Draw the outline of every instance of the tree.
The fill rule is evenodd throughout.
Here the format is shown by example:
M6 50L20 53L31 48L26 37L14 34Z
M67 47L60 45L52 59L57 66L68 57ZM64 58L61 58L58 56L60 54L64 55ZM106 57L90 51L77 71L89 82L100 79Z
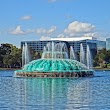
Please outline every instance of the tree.
M13 44L1 44L0 49L0 59L1 63L0 61L1 67L15 67L19 66L20 67L21 66L21 62L22 58L21 59L22 55L21 57L22 53L21 55L21 49L17 48L18 47L11 45Z
M100 50L97 54L94 59L94 65L97 66L103 67L107 67L107 63L110 63L110 50L107 51L106 49L101 49L103 50Z
M0 49L0 66L3 66L3 59L5 55L9 55L11 51L11 45L6 43L7 44L1 44Z

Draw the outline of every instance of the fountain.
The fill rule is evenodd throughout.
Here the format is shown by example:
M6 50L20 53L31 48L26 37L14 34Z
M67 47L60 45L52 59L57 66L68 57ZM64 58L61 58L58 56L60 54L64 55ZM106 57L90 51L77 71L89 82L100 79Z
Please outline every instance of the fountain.
M71 57L72 55L74 59L69 59L69 54L67 46L64 42L60 42L58 43L54 42L50 42L44 47L43 51L42 58L37 60L34 60L30 62L27 64L25 64L22 70L19 70L15 71L15 76L18 77L78 77L93 76L93 70L88 69L86 65L82 63L77 61L73 52L74 52L73 48L70 53L71 53Z
M52 42L51 44L50 42L45 46L47 47L44 46L42 57L42 59L47 58L57 59L61 58L68 59L69 58L68 53L68 49L65 43L61 43L60 41L60 43L56 43Z
M84 64L85 64L85 53L82 42L80 45L80 62Z
M31 56L29 48L26 42L25 43L22 48L22 67L27 64L31 61Z
M92 60L92 56L90 50L89 45L87 45L86 57L87 61L87 65L88 69L92 69L93 65Z
M75 60L77 60L76 54L72 46L70 46L70 59Z
M22 50L22 68L25 64L25 45L23 45Z

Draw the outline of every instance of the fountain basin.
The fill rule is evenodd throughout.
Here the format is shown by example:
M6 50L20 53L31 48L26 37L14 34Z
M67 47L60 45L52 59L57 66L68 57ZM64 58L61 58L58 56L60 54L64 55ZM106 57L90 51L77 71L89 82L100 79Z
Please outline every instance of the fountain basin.
M78 77L93 76L93 70L89 70L85 65L75 60L67 59L46 59L48 58L44 59L34 60L24 66L22 70L19 70L15 71L15 76L20 77L18 76L23 77Z

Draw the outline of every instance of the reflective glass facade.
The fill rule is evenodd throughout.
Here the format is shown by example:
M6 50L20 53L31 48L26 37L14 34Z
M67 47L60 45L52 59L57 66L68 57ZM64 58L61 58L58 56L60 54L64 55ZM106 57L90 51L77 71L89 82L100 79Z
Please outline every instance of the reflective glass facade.
M98 41L94 40L88 40L74 41L67 41L69 42L65 41L57 41L57 40L53 42L64 42L67 44L69 50L70 46L74 46L73 47L75 51L76 52L80 52L80 44L82 43L85 51L86 53L87 45L88 44L93 55L93 56L96 55L97 49L97 43L96 42ZM44 47L44 45L45 47L48 42L52 42L53 41L22 41L21 44L21 49L23 45L25 42L27 42L28 46L33 50L38 52L42 52Z
M106 41L97 41L97 50L101 50L105 48L106 48Z
M106 49L109 50L110 50L110 38L107 38L106 41Z

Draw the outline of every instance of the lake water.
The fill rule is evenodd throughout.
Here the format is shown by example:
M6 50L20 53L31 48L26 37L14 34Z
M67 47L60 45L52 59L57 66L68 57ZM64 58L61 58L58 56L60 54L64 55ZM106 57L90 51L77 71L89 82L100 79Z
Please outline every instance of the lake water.
M42 79L44 78L16 78L12 77L14 71L0 71L0 110L110 110L110 71L98 71L94 72L95 76L91 78L64 78L62 79L58 78L56 79L48 78Z

